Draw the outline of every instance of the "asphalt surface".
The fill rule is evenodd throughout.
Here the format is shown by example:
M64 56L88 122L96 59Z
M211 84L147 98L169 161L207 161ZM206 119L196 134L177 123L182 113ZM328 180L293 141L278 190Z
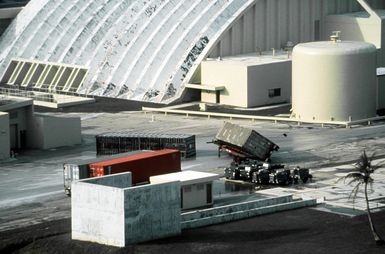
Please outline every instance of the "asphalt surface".
M0 254L17 250L21 253L127 253L182 253L246 253L275 253L279 252L292 253L385 253L382 249L373 246L365 217L349 217L332 214L330 209L323 209L329 213L306 209L272 215L201 229L185 231L181 236L149 243L136 245L123 249L117 249L89 243L83 243L70 240L70 200L63 193L62 163L77 159L88 159L96 156L94 135L112 131L133 130L189 134L196 134L197 158L182 161L182 170L197 170L223 174L223 168L231 163L231 158L224 154L218 159L216 146L207 142L211 141L226 119L187 117L178 115L144 114L138 111L143 105L137 102L118 101L101 99L97 103L59 110L38 110L47 114L82 117L82 145L41 151L35 150L24 151L14 158L0 165L0 247ZM272 162L293 166L312 167L316 181L309 188L321 191L321 195L328 195L332 200L334 196L346 196L350 188L334 187L333 181L340 171L335 171L338 165L349 163L357 159L364 149L370 154L376 153L376 157L385 158L385 126L382 122L371 126L360 126L349 129L335 127L321 128L320 126L306 125L275 124L267 122L255 122L241 120L232 122L254 129L275 142L280 146L280 151L273 153ZM379 229L384 230L384 211L375 215L379 217ZM343 201L344 208L352 206L351 202ZM357 237L366 237L364 243L359 243ZM290 192L297 191L289 188L283 190ZM329 186L327 190L322 192L324 186ZM325 170L325 166L333 168Z

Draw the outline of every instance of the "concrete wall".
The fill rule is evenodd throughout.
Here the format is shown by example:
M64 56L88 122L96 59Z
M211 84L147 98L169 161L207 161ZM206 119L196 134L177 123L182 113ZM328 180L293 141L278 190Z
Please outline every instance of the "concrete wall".
M291 61L283 61L285 62L272 63L263 65L251 66L248 67L248 87L247 91L248 99L248 107L253 107L257 106L275 104L275 103L290 102L291 92ZM274 97L269 97L269 89L281 89L281 95Z
M126 244L146 241L181 234L181 210L180 206L181 202L180 195L180 181L166 183L145 185L124 189L125 223Z
M125 230L124 225L125 221L124 216L124 192L122 188L117 188L105 185L113 185L116 179L123 178L125 188L131 186L131 173L120 174L112 175L95 179L76 181L72 183L71 211L72 239L95 242L115 246L125 246ZM120 182L117 186L123 187Z
M201 101L207 103L217 103L216 96L217 96L217 92L215 91L210 91L202 90L201 95Z
M98 178L87 179L78 181L72 183L72 239L95 242L114 246L123 247L127 244L140 242L180 234L181 230L180 183L176 182L146 185L131 187L131 173L121 173Z
M283 196L281 197L277 197L234 204L230 205L185 213L182 214L182 229L187 229L200 227L243 219L260 215L278 212L288 210L311 206L315 206L317 204L315 199L292 201L292 196Z
M188 185L182 187L183 191L183 200L182 209L188 209L201 207L209 205L213 204L211 203L207 203L207 185L213 183L202 183L198 184Z
M10 155L10 148L9 129L9 121L8 114L3 112L0 112L0 160L8 159Z
M242 64L242 61L231 63L225 60L221 61L213 61L211 60L202 62L202 85L225 86L225 90L220 91L220 104L244 107L253 107L290 101L291 91L291 60L263 64L247 65ZM210 92L202 91L202 102L215 103L216 99L215 92ZM281 95L276 97L269 97L269 89L281 88Z
M226 87L224 91L221 91L220 98L220 103L227 105L233 105L243 107L247 107L247 66L236 64L230 64L225 61L202 61L201 71L202 75L201 77L201 81L203 85L222 85ZM202 102L212 102L214 95L214 102L215 100L215 93L211 95L210 100L206 101L205 100L209 95L202 95Z
M26 106L14 109L7 111L9 115L9 124L10 128L14 129L17 133L15 138L11 129L10 131L10 135L12 135L11 140L11 148L14 146L15 149L19 148L26 148L23 146L28 146L28 138L26 139L24 144L22 144L23 142L21 136L21 132L26 132L27 137L29 133L29 128L30 122L33 112L33 107L31 104L30 106Z
M324 28L323 39L328 40L333 31L341 31L341 40L365 41L374 44L377 48L381 48L381 20L370 18L360 18L341 15L334 15L325 17Z
M28 145L33 148L48 149L55 147L76 145L77 144L81 144L81 123L80 118L73 118L55 117L35 114L31 124L31 127Z

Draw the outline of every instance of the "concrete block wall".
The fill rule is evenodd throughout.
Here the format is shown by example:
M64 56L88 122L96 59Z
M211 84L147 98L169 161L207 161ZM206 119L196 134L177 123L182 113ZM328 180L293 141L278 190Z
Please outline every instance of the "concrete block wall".
M73 182L72 187L71 208L72 224L72 239L94 242L114 246L125 246L124 215L124 193L123 189L103 185L93 184L86 180L84 181Z
M181 214L180 181L175 182L170 182L166 183L145 185L129 188L124 190L125 221L126 243L133 243L146 241L181 234Z
M95 242L119 247L123 247L130 243L134 243L181 234L180 181L131 187L131 173L122 173L101 177L77 181L72 183L72 239Z
M44 124L44 149L46 149L63 146L68 146L72 145L81 144L81 122L80 118L72 118L66 117L68 118L58 117L51 117L35 115L35 118L43 118Z
M121 173L110 175L99 177L92 178L83 180L83 182L100 185L113 187L120 188L127 188L132 186L132 176L131 172L123 172L125 173Z
M33 148L44 149L48 149L56 147L65 146L69 146L79 144L81 144L81 122L80 118L74 118L56 117L34 114L33 118L31 122L29 134L29 147Z

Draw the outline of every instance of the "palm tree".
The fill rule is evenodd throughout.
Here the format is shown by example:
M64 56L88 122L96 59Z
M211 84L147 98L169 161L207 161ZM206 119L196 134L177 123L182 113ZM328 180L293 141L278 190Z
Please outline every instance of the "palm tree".
M349 199L352 197L354 201L361 186L364 185L364 191L367 209L367 214L370 226L374 239L377 244L381 245L385 244L385 242L377 233L372 219L368 196L368 186L369 184L372 190L373 177L372 179L372 173L383 166L383 163L375 165L371 164L374 153L370 159L369 159L364 151L357 162L354 166L355 172L350 173L340 179L345 181L349 179L348 185L355 183L355 186L350 194Z

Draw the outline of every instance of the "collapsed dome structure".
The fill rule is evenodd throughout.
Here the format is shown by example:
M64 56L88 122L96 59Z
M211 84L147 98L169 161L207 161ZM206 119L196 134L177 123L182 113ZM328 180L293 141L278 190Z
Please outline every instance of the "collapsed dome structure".
M292 117L300 120L311 121L344 121L365 119L376 116L376 55L377 51L375 46L369 43L364 42L342 41L323 41L300 44L295 47L293 51L292 102Z
M321 34L320 21L327 15L363 10L358 2L342 0L308 0L292 1L270 0L95 0L91 1L77 0L31 0L18 15L0 39L0 77L4 76L9 65L15 66L12 80L25 80L20 74L40 76L40 82L45 82L46 77L51 77L48 84L39 84L38 88L45 87L49 90L71 91L82 94L167 103L186 96L185 86L189 83L200 84L200 64L207 56L212 58L243 54L283 47L289 41L295 43L318 40ZM82 82L54 82L68 75L69 79L76 74L76 69L87 69L87 74ZM375 8L383 8L385 3L381 0L367 0ZM56 63L65 65L69 68L61 68ZM44 64L47 70L40 70ZM306 9L313 10L305 13ZM67 84L62 87L58 84Z

